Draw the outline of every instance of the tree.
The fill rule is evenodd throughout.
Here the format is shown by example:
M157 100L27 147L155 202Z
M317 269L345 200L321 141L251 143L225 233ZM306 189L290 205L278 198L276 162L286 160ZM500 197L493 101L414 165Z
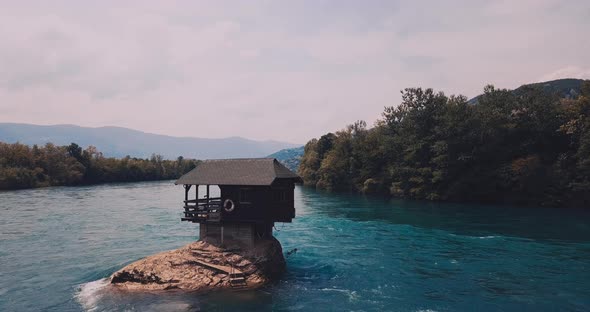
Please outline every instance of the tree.
M198 161L181 157L175 161L163 159L160 155L154 155L148 160L139 159L128 156L121 159L104 157L95 147L91 146L84 150L75 143L65 146L59 146L49 143L42 147L35 145L31 148L20 143L8 144L0 142L0 189L10 189L39 187L53 185L74 185L113 182L171 179L176 178L196 167Z
M431 89L411 88L403 90L401 105L385 107L382 116L371 129L366 129L366 123L359 121L334 134L329 133L306 144L299 171L306 184L329 190L349 190L363 192L383 192L395 196L421 199L513 203L537 205L570 206L590 206L590 84L586 81L578 98L559 99L543 90L541 86L520 87L516 92L487 85L475 104L470 104L464 96L447 96Z

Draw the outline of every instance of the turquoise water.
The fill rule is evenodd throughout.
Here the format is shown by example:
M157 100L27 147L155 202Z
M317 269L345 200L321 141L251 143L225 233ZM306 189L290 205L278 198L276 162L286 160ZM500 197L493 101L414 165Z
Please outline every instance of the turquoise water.
M180 222L180 205L184 190L168 181L162 182L75 187L61 187L0 193L0 311L188 311L285 310L310 311L590 311L590 213L576 210L478 206L390 200L350 195L328 194L298 187L296 191L297 217L292 224L278 224L275 235L281 242L285 251L297 248L297 252L287 258L288 272L280 281L262 290L201 295L178 292L144 294L113 292L104 287L106 277L126 264L150 254L179 247L197 238L197 225Z

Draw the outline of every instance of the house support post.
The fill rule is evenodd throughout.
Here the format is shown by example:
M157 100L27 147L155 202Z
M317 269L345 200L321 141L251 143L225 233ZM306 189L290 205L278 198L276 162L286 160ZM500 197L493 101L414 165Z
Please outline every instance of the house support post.
M185 191L185 201L189 200L188 199L188 193L190 189L191 185L184 185Z
M210 197L210 185L207 185L206 188L207 204L207 209L209 209Z

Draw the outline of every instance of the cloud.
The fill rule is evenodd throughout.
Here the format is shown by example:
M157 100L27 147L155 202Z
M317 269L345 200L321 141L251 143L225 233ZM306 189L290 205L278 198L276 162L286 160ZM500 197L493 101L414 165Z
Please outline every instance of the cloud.
M435 1L373 1L369 2L317 1L276 2L272 1L138 1L124 2L104 1L91 3L65 0L48 3L11 2L0 11L0 121L48 124L64 123L91 126L118 125L161 134L209 137L243 136L258 139L272 139L303 143L328 131L335 131L361 118L372 124L384 107L400 103L399 89L418 86L474 96L488 83L511 88L546 77L588 74L590 42L580 37L590 31L590 4L586 1L454 1L442 3Z

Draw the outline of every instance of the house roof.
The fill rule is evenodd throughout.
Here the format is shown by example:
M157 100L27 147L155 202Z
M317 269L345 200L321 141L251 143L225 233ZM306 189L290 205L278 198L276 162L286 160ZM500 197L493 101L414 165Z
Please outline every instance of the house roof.
M265 186L270 185L277 179L290 179L296 182L302 182L302 179L279 162L273 158L256 158L252 159L234 159L206 160L202 162L194 169L180 177L174 184L207 185L242 185Z

